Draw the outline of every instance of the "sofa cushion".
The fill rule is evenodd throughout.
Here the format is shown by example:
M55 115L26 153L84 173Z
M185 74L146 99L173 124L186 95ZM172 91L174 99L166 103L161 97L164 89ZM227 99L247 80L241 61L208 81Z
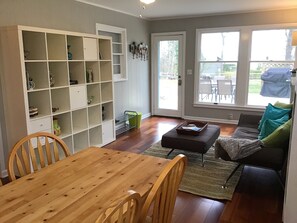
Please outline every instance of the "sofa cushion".
M285 109L292 109L293 108L293 104L292 103L290 104L285 103L277 101L278 102L275 102L274 106L277 107Z
M283 149L281 148L265 148L265 147L260 150L249 156L242 159L235 161L242 164L271 168L275 170L281 170L283 166L284 156L285 158L285 153ZM220 148L217 152L219 157L226 161L232 161L228 154L224 149Z
M292 119L290 119L284 124L279 127L272 133L263 139L262 141L265 147L276 147L287 148L290 135L290 131L292 123Z
M274 120L269 119L265 120L262 126L260 133L258 137L260 140L266 137L275 131L278 127L282 125L289 120L286 118L288 117L284 116L282 118Z
M232 136L234 138L241 138L254 140L252 139L258 139L259 132L257 128L245 127L238 126Z
M289 116L291 112L291 109L284 109L277 107L276 107L269 103L260 121L260 123L258 129L260 132L265 120L269 119L274 120L278 119L283 118L287 120L289 120Z

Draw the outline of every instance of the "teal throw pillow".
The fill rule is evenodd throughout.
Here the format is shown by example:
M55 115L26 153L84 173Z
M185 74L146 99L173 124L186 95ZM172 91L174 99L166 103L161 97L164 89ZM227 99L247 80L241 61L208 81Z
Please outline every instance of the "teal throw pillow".
M266 137L275 131L278 127L282 125L287 121L288 121L288 117L286 115L282 117L282 118L274 120L270 119L265 120L263 124L260 132L258 137L260 140Z
M264 138L262 141L265 147L285 147L289 144L288 143L290 137L290 133L292 122L292 118L285 123L279 127L271 134Z
M260 121L260 123L258 127L258 129L260 132L263 124L264 124L265 120L269 119L274 120L282 118L285 116L285 119L288 120L291 113L291 109L285 109L273 106L273 105L269 103Z

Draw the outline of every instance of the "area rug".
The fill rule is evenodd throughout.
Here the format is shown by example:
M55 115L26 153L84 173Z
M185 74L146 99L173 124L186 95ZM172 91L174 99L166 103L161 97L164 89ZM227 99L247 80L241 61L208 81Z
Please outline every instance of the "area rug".
M187 156L188 160L185 172L179 190L208 198L226 200L231 200L235 189L240 177L242 170L241 166L227 183L227 188L222 188L222 186L229 175L236 166L236 163L224 161L220 159L216 159L214 156L214 147L210 148L208 152L204 156L204 167L201 166L201 154L180 150L174 150L168 157L166 156L170 150L169 148L165 148L161 146L161 142L158 142L144 152L144 154L159 157L165 158L172 159L179 154L183 154Z

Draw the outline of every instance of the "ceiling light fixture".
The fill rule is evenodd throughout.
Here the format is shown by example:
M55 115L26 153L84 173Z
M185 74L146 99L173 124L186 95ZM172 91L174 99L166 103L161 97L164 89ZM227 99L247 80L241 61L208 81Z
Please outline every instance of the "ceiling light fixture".
M145 4L150 4L156 1L154 0L141 0L139 1Z

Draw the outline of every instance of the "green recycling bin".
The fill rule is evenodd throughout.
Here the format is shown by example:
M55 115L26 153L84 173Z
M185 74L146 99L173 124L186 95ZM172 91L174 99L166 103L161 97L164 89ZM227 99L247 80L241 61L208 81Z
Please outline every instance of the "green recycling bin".
M126 114L128 115L129 123L130 127L140 128L141 124L142 114L141 112L131 111L125 111L125 115Z

